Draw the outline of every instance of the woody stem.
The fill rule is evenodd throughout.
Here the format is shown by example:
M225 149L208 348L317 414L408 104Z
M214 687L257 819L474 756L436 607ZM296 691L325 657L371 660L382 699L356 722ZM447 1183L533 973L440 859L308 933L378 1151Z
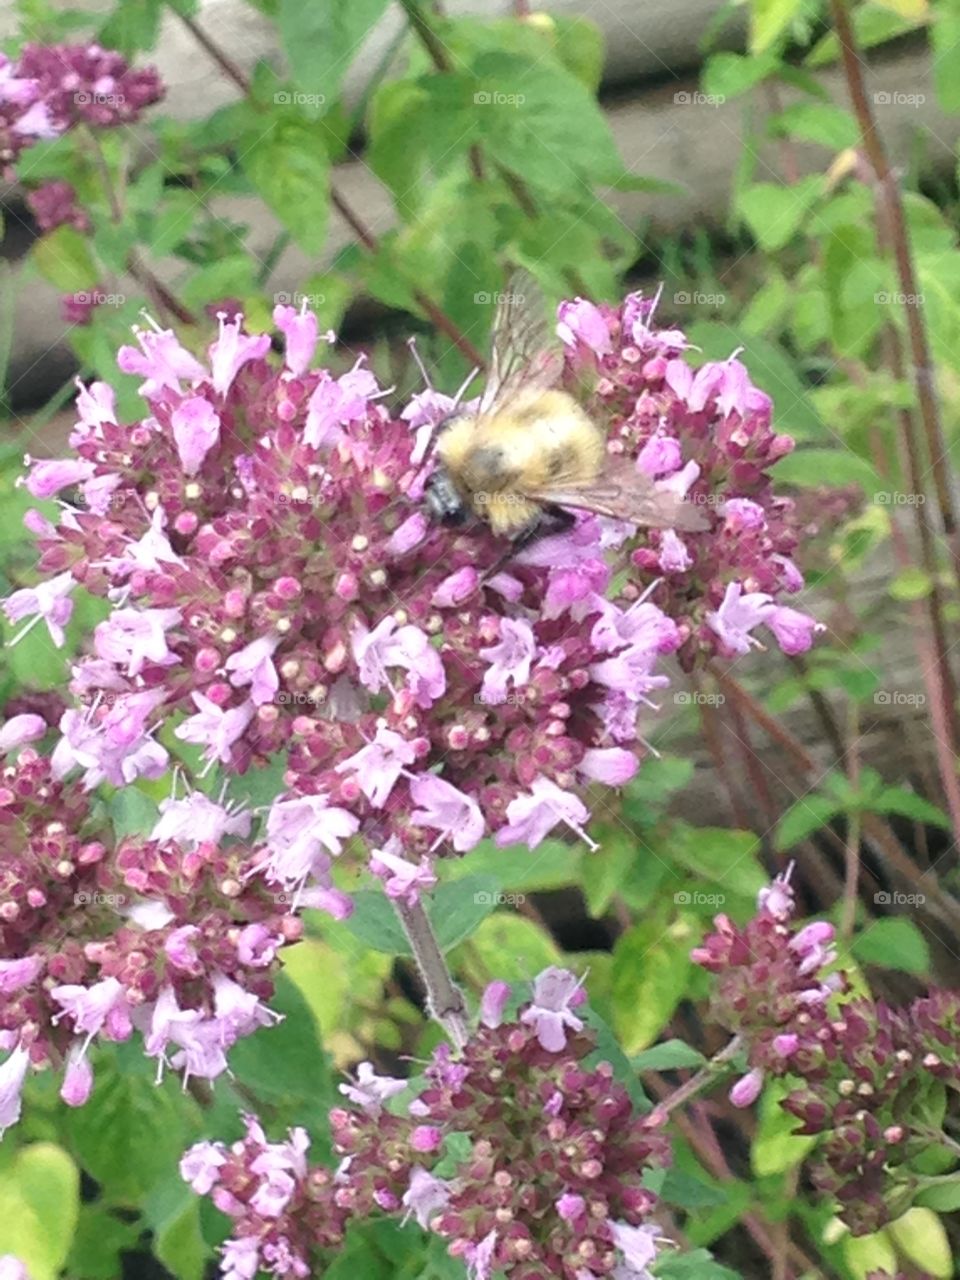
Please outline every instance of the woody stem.
M425 988L429 1013L443 1027L458 1052L464 1047L468 1039L465 1002L462 993L453 980L429 919L420 901L410 904L401 900L394 900L394 907L406 935Z

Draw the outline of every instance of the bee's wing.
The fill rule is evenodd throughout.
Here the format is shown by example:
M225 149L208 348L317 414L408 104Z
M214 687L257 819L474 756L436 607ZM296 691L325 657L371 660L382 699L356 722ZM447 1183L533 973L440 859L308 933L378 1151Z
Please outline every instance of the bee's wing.
M610 459L597 479L586 483L559 484L549 489L524 492L524 496L539 502L585 510L652 528L670 528L690 532L703 531L710 527L707 517L691 503L669 492L657 489L653 482L630 462Z
M486 387L481 398L479 414L487 414L522 390L539 391L550 389L558 381L563 368L563 355L555 336L544 298L534 279L529 273L517 271L508 279L505 293L500 295L494 320L491 358Z

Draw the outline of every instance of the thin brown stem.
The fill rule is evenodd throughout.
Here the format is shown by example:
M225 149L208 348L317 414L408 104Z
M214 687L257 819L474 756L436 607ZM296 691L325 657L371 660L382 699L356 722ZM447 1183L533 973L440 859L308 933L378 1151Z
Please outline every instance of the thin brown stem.
M860 809L855 804L847 814L847 833L844 864L845 868L844 889L839 933L841 938L848 942L852 937L856 920L860 867L860 847L862 822ZM849 748L846 754L847 768L847 778L851 791L856 794L860 787L859 717L857 703L850 702L850 720L848 736Z
M462 993L453 980L423 905L418 901L412 905L402 900L394 900L394 907L405 932L424 985L429 1013L444 1028L458 1052L463 1049L468 1037L465 1000Z
M666 1117L705 1090L715 1085L720 1077L725 1073L731 1061L740 1053L744 1046L741 1036L736 1036L707 1063L686 1081L658 1102L654 1114Z
M905 316L913 366L913 373L931 470L946 534L952 545L954 560L960 565L960 551L957 544L958 528L935 385L934 375L922 305L909 243L900 189L890 164L886 148L876 124L863 76L864 63L850 17L848 0L830 0L830 7L841 50L842 61L853 108L859 125L863 150L876 176L881 202L887 217L898 277L905 301Z

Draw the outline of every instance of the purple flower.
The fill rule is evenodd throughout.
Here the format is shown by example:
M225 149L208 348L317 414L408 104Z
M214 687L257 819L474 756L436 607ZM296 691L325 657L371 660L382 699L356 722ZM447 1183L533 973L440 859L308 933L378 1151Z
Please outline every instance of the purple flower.
M480 656L491 664L484 675L481 693L483 699L494 704L506 700L508 682L512 682L515 689L526 684L530 676L531 664L537 653L537 646L534 633L529 623L504 617L500 622L499 643L480 650Z
M421 1228L427 1229L431 1220L438 1211L446 1207L450 1197L450 1183L442 1179L436 1177L419 1166L414 1166L410 1174L408 1189L402 1197L402 1204L406 1211L402 1222L407 1222L410 1216L415 1217Z
M19 958L0 960L0 996L12 995L33 983L44 967L44 961L38 956L27 956Z
M198 1195L208 1195L219 1178L219 1171L226 1161L226 1155L221 1144L202 1141L190 1147L180 1161L179 1169L181 1176Z
M126 663L126 676L137 676L146 662L163 666L174 665L180 661L167 647L166 632L180 622L181 616L179 609L155 609L139 610L127 608L115 610L107 620L98 624L94 632L94 644L98 656L112 663Z
M59 648L65 643L65 627L72 615L73 603L70 596L76 585L72 573L67 571L32 588L24 588L14 592L0 604L9 622L17 622L26 617L31 617L31 621L10 643L17 643L42 618L55 645Z
M501 1024L505 1007L511 995L511 989L510 984L501 980L494 980L486 986L481 1000L480 1013L480 1020L483 1025L492 1028L497 1028Z
M600 356L612 351L612 341L607 324L600 310L592 303L579 297L571 302L564 302L558 307L556 333L567 346L575 347L580 342Z
M180 799L168 798L159 802L160 817L151 832L150 839L157 842L177 841L186 851L194 850L200 844L206 842L217 844L227 835L247 836L250 832L252 817L248 811L226 808L211 800L201 792L194 791Z
M573 1222L583 1214L587 1203L582 1195L565 1193L556 1200L556 1208L560 1217L568 1222Z
M413 763L417 756L417 747L382 723L378 727L374 740L336 766L336 772L355 774L360 789L374 808L382 808L404 768Z
M230 683L235 687L250 685L250 698L256 706L271 702L279 687L279 677L273 662L273 655L279 643L279 637L263 636L253 641L240 651L231 655L224 664L226 670L230 672Z
M496 834L496 842L500 847L519 842L535 849L559 821L563 822L579 835L592 850L598 848L582 827L590 815L585 806L572 792L564 791L548 778L540 776L533 781L529 795L520 795L509 804L506 811L507 823Z
M683 573L692 567L693 560L684 543L672 529L666 529L661 533L659 556L659 566L666 573Z
M759 1068L754 1068L736 1082L732 1087L729 1093L730 1103L739 1108L748 1107L754 1103L762 1090L764 1079L764 1071Z
M286 340L285 355L286 366L294 377L301 377L309 368L316 349L318 338L318 326L317 317L307 309L305 300L299 311L292 306L276 305L273 312L274 323L283 333Z
M254 703L247 702L238 707L226 708L219 706L201 693L195 692L190 697L199 711L176 728L175 735L182 740L204 746L207 760L211 764L215 761L226 763L232 759L232 746L240 738L255 713Z
M410 798L419 807L410 815L412 825L432 827L441 832L436 841L448 840L457 852L468 852L483 838L485 825L479 806L472 798L438 776L431 774L420 774L410 782Z
M727 587L723 600L719 608L706 614L707 624L714 630L728 650L734 653L745 654L749 652L751 645L760 646L750 633L755 627L767 621L774 608L770 595L758 592L744 594L741 583L731 582Z
M415 864L400 856L397 851L401 844L394 836L388 845L371 853L371 870L383 880L385 891L390 898L404 901L411 906L415 905L423 891L430 890L438 881L427 858L421 858L419 864Z
M408 1084L407 1080L378 1075L371 1063L364 1061L357 1066L356 1083L342 1084L338 1086L339 1092L373 1116L379 1115L385 1102L405 1090Z
M21 1092L30 1060L30 1055L26 1049L18 1045L0 1066L0 1139L6 1130L19 1120L21 1108Z
M659 1228L652 1224L646 1224L639 1227L634 1227L622 1222L612 1222L610 1227L614 1243L624 1256L625 1268L619 1268L614 1274L618 1280L653 1280L653 1275L649 1268L656 1258L658 1252L657 1243Z
M110 977L88 988L81 985L70 984L53 987L50 994L63 1011L59 1016L69 1016L76 1032L87 1035L88 1040L101 1032L111 1040L122 1041L128 1038L132 1031L131 1014L123 985L115 978Z
M183 348L172 330L144 330L134 326L134 333L141 350L128 346L121 347L118 356L118 365L123 372L142 375L147 380L140 386L140 394L150 401L165 389L180 395L181 379L196 382L207 377L203 366Z
M218 339L209 346L208 353L211 364L211 381L214 389L220 396L225 396L242 366L251 360L262 358L270 348L270 336L266 334L255 336L242 333L242 316L237 316L229 323L224 312L219 314L220 331Z
M669 436L655 435L648 440L637 456L637 467L651 479L656 479L673 473L681 468L682 458L679 441Z
M85 212L77 205L75 188L69 182L59 180L46 183L27 194L27 203L41 232L48 232L62 225L69 225L84 233L89 232L90 224ZM0 96L4 87L0 84Z
M490 1280L493 1273L493 1261L496 1249L497 1239L497 1234L495 1230L491 1230L479 1243L468 1248L464 1256L467 1264L467 1274L468 1280Z
M93 1086L93 1071L85 1052L85 1044L76 1044L71 1050L67 1060L64 1078L59 1095L68 1106L77 1107L84 1105L89 1099Z
M764 623L774 634L783 652L792 656L807 652L812 646L814 633L825 631L825 624L819 624L810 616L786 606L779 606L769 611L763 619Z
M411 625L399 626L393 616L388 616L371 631L355 630L352 645L362 683L376 693L390 685L389 668L399 667L407 671L406 684L413 694L418 706L427 708L444 693L446 686L444 666L437 650L430 644L429 637L418 627Z
M182 401L171 415L171 427L181 463L186 475L193 476L198 472L206 456L216 445L219 439L221 424L219 416L209 402L203 396L192 396Z
M638 768L638 762L634 753L621 748L594 748L585 752L577 768L578 773L584 778L614 787L622 786L634 776Z
M47 499L53 497L65 488L71 487L91 478L95 472L95 465L81 460L66 459L53 461L34 461L29 474L24 482L25 486L32 496L39 499Z
M521 1021L534 1026L540 1044L547 1052L560 1053L566 1046L566 1028L578 1033L583 1027L583 1022L571 1012L571 1005L582 1002L583 995L581 984L573 973L551 966L537 977L534 984L533 1002L521 1015Z
M270 868L274 876L289 887L302 881L317 858L324 853L337 857L342 850L343 842L355 834L359 826L357 818L346 810L329 804L325 796L307 796L293 799L278 799L272 804L267 821L267 841L272 852Z
M24 713L10 718L0 728L0 755L18 747L37 740L46 734L48 727L47 722L39 715Z
M358 365L338 379L333 379L325 372L321 373L320 380L310 397L304 432L304 441L315 448L335 442L342 428L365 418L368 411L368 401L379 393L374 374Z

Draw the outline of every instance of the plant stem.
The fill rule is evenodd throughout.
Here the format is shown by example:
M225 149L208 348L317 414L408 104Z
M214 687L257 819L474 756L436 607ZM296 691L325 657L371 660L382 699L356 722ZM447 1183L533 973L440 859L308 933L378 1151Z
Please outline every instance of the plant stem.
M422 903L418 901L412 906L401 900L394 900L394 906L410 945L426 991L428 1011L433 1018L440 1023L459 1052L467 1042L466 1006L461 992L454 982Z
M860 807L851 807L847 814L847 833L844 864L845 868L844 890L839 932L842 939L848 943L851 938L855 927L858 898L860 863L860 848L862 821ZM849 748L845 754L848 782L852 792L857 793L860 787L859 716L857 703L850 701Z
M886 213L900 286L905 298L905 312L917 395L935 487L946 534L952 546L954 560L960 563L957 521L935 386L934 375L924 319L908 238L901 194L871 108L863 77L864 62L849 15L848 0L830 0L831 13L840 44L843 66L854 111L860 128L863 150L876 176L882 205Z
M729 1063L740 1053L744 1046L742 1037L737 1035L706 1064L685 1082L656 1105L655 1112L665 1117L714 1084L724 1074Z

